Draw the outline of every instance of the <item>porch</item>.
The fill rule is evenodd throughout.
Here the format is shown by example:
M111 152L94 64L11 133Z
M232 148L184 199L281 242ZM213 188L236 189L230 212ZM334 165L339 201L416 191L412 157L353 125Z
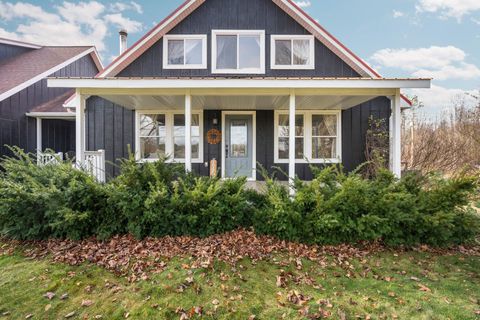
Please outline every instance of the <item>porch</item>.
M48 86L76 88L77 93L70 106L76 108L76 159L84 159L86 143L85 109L96 109L93 96L105 99L134 113L133 140L135 155L139 161L151 161L155 159L152 150L172 156L175 161L184 163L186 171L211 172L212 159L217 161L218 170L224 179L240 172L251 180L257 180L257 163L282 167L291 179L309 163L323 164L345 162L345 154L360 153L358 146L342 140L348 129L359 124L353 123L344 123L348 112L354 107L360 110L375 99L383 99L376 111L389 122L390 148L390 169L399 177L401 173L400 158L400 123L402 99L399 89L429 87L431 80L423 79L307 78L263 79L201 79L115 78L109 79L51 78ZM210 141L212 132L220 135L216 141ZM324 133L326 127L335 128L334 132ZM157 150L150 145L152 140L157 141ZM145 131L152 130L157 133L149 136ZM325 156L326 150L330 149L330 156ZM352 113L351 118L362 116Z

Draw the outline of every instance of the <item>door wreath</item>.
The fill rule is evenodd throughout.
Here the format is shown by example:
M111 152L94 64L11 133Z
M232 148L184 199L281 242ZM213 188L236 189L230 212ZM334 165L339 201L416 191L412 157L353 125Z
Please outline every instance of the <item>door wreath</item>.
M221 141L221 131L220 131L216 129L210 129L207 133L207 142L210 144L215 145L220 143Z

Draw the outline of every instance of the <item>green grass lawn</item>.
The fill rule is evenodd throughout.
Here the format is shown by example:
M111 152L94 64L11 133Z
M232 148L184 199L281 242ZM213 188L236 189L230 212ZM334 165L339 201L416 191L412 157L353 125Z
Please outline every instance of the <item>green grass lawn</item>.
M75 267L53 262L47 259L37 260L25 257L18 251L11 255L0 255L0 319L24 319L30 315L32 319L61 319L70 314L70 319L299 319L315 319L323 317L340 319L480 319L480 257L456 255L443 256L418 252L398 253L389 252L379 253L362 260L350 259L349 265L339 266L339 262L332 257L326 265L304 260L299 263L295 259L279 255L274 259L254 263L245 259L234 268L222 262L216 262L211 269L190 269L191 260L186 258L169 260L164 271L150 276L149 280L143 280L132 283L97 266L88 263ZM44 296L48 291L56 295L50 300Z

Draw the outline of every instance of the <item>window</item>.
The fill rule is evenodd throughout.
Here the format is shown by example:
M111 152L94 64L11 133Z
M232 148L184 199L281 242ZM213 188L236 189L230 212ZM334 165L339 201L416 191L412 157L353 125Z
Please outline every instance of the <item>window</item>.
M339 162L341 157L340 118L340 111L302 111L296 113L295 120L295 156L297 163L319 163L328 162L332 163ZM275 153L274 159L276 163L288 163L289 155L289 116L288 111L275 111L275 139L274 143Z
M265 32L258 30L212 30L212 73L249 73L256 74L265 73Z
M277 35L271 35L271 69L314 69L315 65L314 58L315 55L314 50L314 36L293 35L291 36Z
M141 160L146 161L153 161L157 160L161 157L173 157L173 161L183 162L185 158L185 114L168 112L156 113L142 112L137 114L137 123L139 126L137 143L139 144L139 148L137 148L137 152ZM203 163L203 146L202 135L203 129L201 125L203 116L202 113L193 112L191 123L191 138L192 162Z
M334 159L337 155L336 150L337 128L337 115L318 115L314 114L312 117L312 159Z
M163 56L163 69L207 69L206 56L206 42L207 38L206 35L164 35Z
M278 137L278 159L289 159L289 114L279 114ZM304 159L304 115L295 115L295 155L296 159Z

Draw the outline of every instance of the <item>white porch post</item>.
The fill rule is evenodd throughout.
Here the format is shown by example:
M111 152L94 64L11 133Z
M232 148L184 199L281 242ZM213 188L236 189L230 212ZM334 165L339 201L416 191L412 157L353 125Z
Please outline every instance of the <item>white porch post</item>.
M85 111L86 97L83 95L81 95L77 92L76 116L76 163L80 166L82 166L84 161L85 143Z
M191 97L190 90L187 90L185 97L185 168L186 172L190 172L192 170L191 157L191 120L192 116L191 107Z
M396 177L401 178L401 110L400 91L398 90L395 96L391 96L391 110L390 133L390 170L394 173Z
M296 103L296 99L295 92L293 89L290 91L289 114L289 187L290 195L294 195L295 191L293 187L293 182L295 178L295 121Z
M42 147L42 119L40 118L36 118L36 145L37 153L41 152L43 151Z

